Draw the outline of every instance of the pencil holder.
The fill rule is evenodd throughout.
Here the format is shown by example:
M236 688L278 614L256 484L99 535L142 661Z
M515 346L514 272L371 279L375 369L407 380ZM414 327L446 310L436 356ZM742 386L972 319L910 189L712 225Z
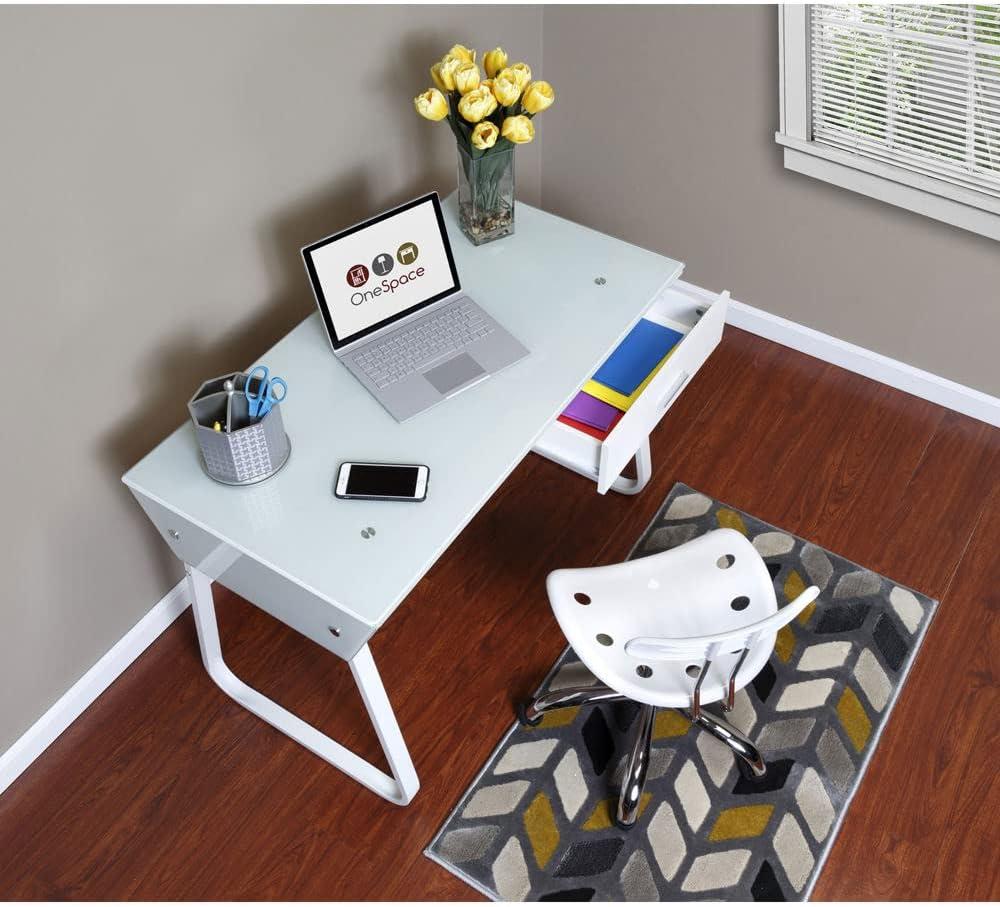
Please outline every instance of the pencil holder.
M248 485L263 481L278 472L286 463L290 455L291 446L283 425L280 403L275 403L263 418L251 420L245 392L248 378L245 373L233 373L205 382L188 404L206 473L214 480L229 485ZM232 390L227 390L227 382L232 382ZM251 385L251 393L257 390Z

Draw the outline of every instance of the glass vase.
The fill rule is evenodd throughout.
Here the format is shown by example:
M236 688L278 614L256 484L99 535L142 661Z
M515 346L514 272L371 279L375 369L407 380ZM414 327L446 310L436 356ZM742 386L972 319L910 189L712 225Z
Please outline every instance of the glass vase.
M459 144L458 185L459 217L461 228L469 240L475 245L480 245L514 233L514 148L487 151L475 156Z

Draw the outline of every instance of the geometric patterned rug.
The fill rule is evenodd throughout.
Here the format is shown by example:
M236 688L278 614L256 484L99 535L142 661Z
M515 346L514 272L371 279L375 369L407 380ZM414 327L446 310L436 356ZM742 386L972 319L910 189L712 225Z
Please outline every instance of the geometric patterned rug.
M637 707L629 702L555 711L534 728L514 724L428 847L426 854L487 896L501 900L807 900L912 663L937 602L678 483L629 556L640 557L665 550L718 527L736 528L751 540L771 571L780 608L812 583L820 587L821 596L778 635L773 655L757 677L737 695L736 708L725 717L758 743L769 768L761 782L749 782L738 772L729 749L671 709L657 712L649 770L638 822L626 833L611 822ZM597 681L567 648L540 689L554 689Z

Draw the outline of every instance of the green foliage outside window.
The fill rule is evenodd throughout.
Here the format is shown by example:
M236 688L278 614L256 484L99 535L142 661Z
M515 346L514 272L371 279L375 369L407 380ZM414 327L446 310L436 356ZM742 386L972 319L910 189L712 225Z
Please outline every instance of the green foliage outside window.
M814 47L814 113L826 128L847 132L885 147L948 162L1000 180L1000 4L915 6L857 4L844 7L817 7L814 14L819 31ZM974 74L969 85L969 54L974 54ZM832 94L824 89L835 80L842 88ZM943 43L931 45L920 40L925 36Z

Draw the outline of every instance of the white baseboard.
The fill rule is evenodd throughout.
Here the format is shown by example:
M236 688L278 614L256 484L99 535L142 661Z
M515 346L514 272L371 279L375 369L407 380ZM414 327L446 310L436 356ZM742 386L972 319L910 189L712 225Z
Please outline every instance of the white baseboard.
M164 632L189 604L186 578L180 582L169 592L119 641L0 757L0 794L78 717L125 671L140 654Z
M982 392L928 372L746 304L731 299L727 323L819 359L989 424L1000 427L1000 398ZM677 281L679 290L690 285Z

